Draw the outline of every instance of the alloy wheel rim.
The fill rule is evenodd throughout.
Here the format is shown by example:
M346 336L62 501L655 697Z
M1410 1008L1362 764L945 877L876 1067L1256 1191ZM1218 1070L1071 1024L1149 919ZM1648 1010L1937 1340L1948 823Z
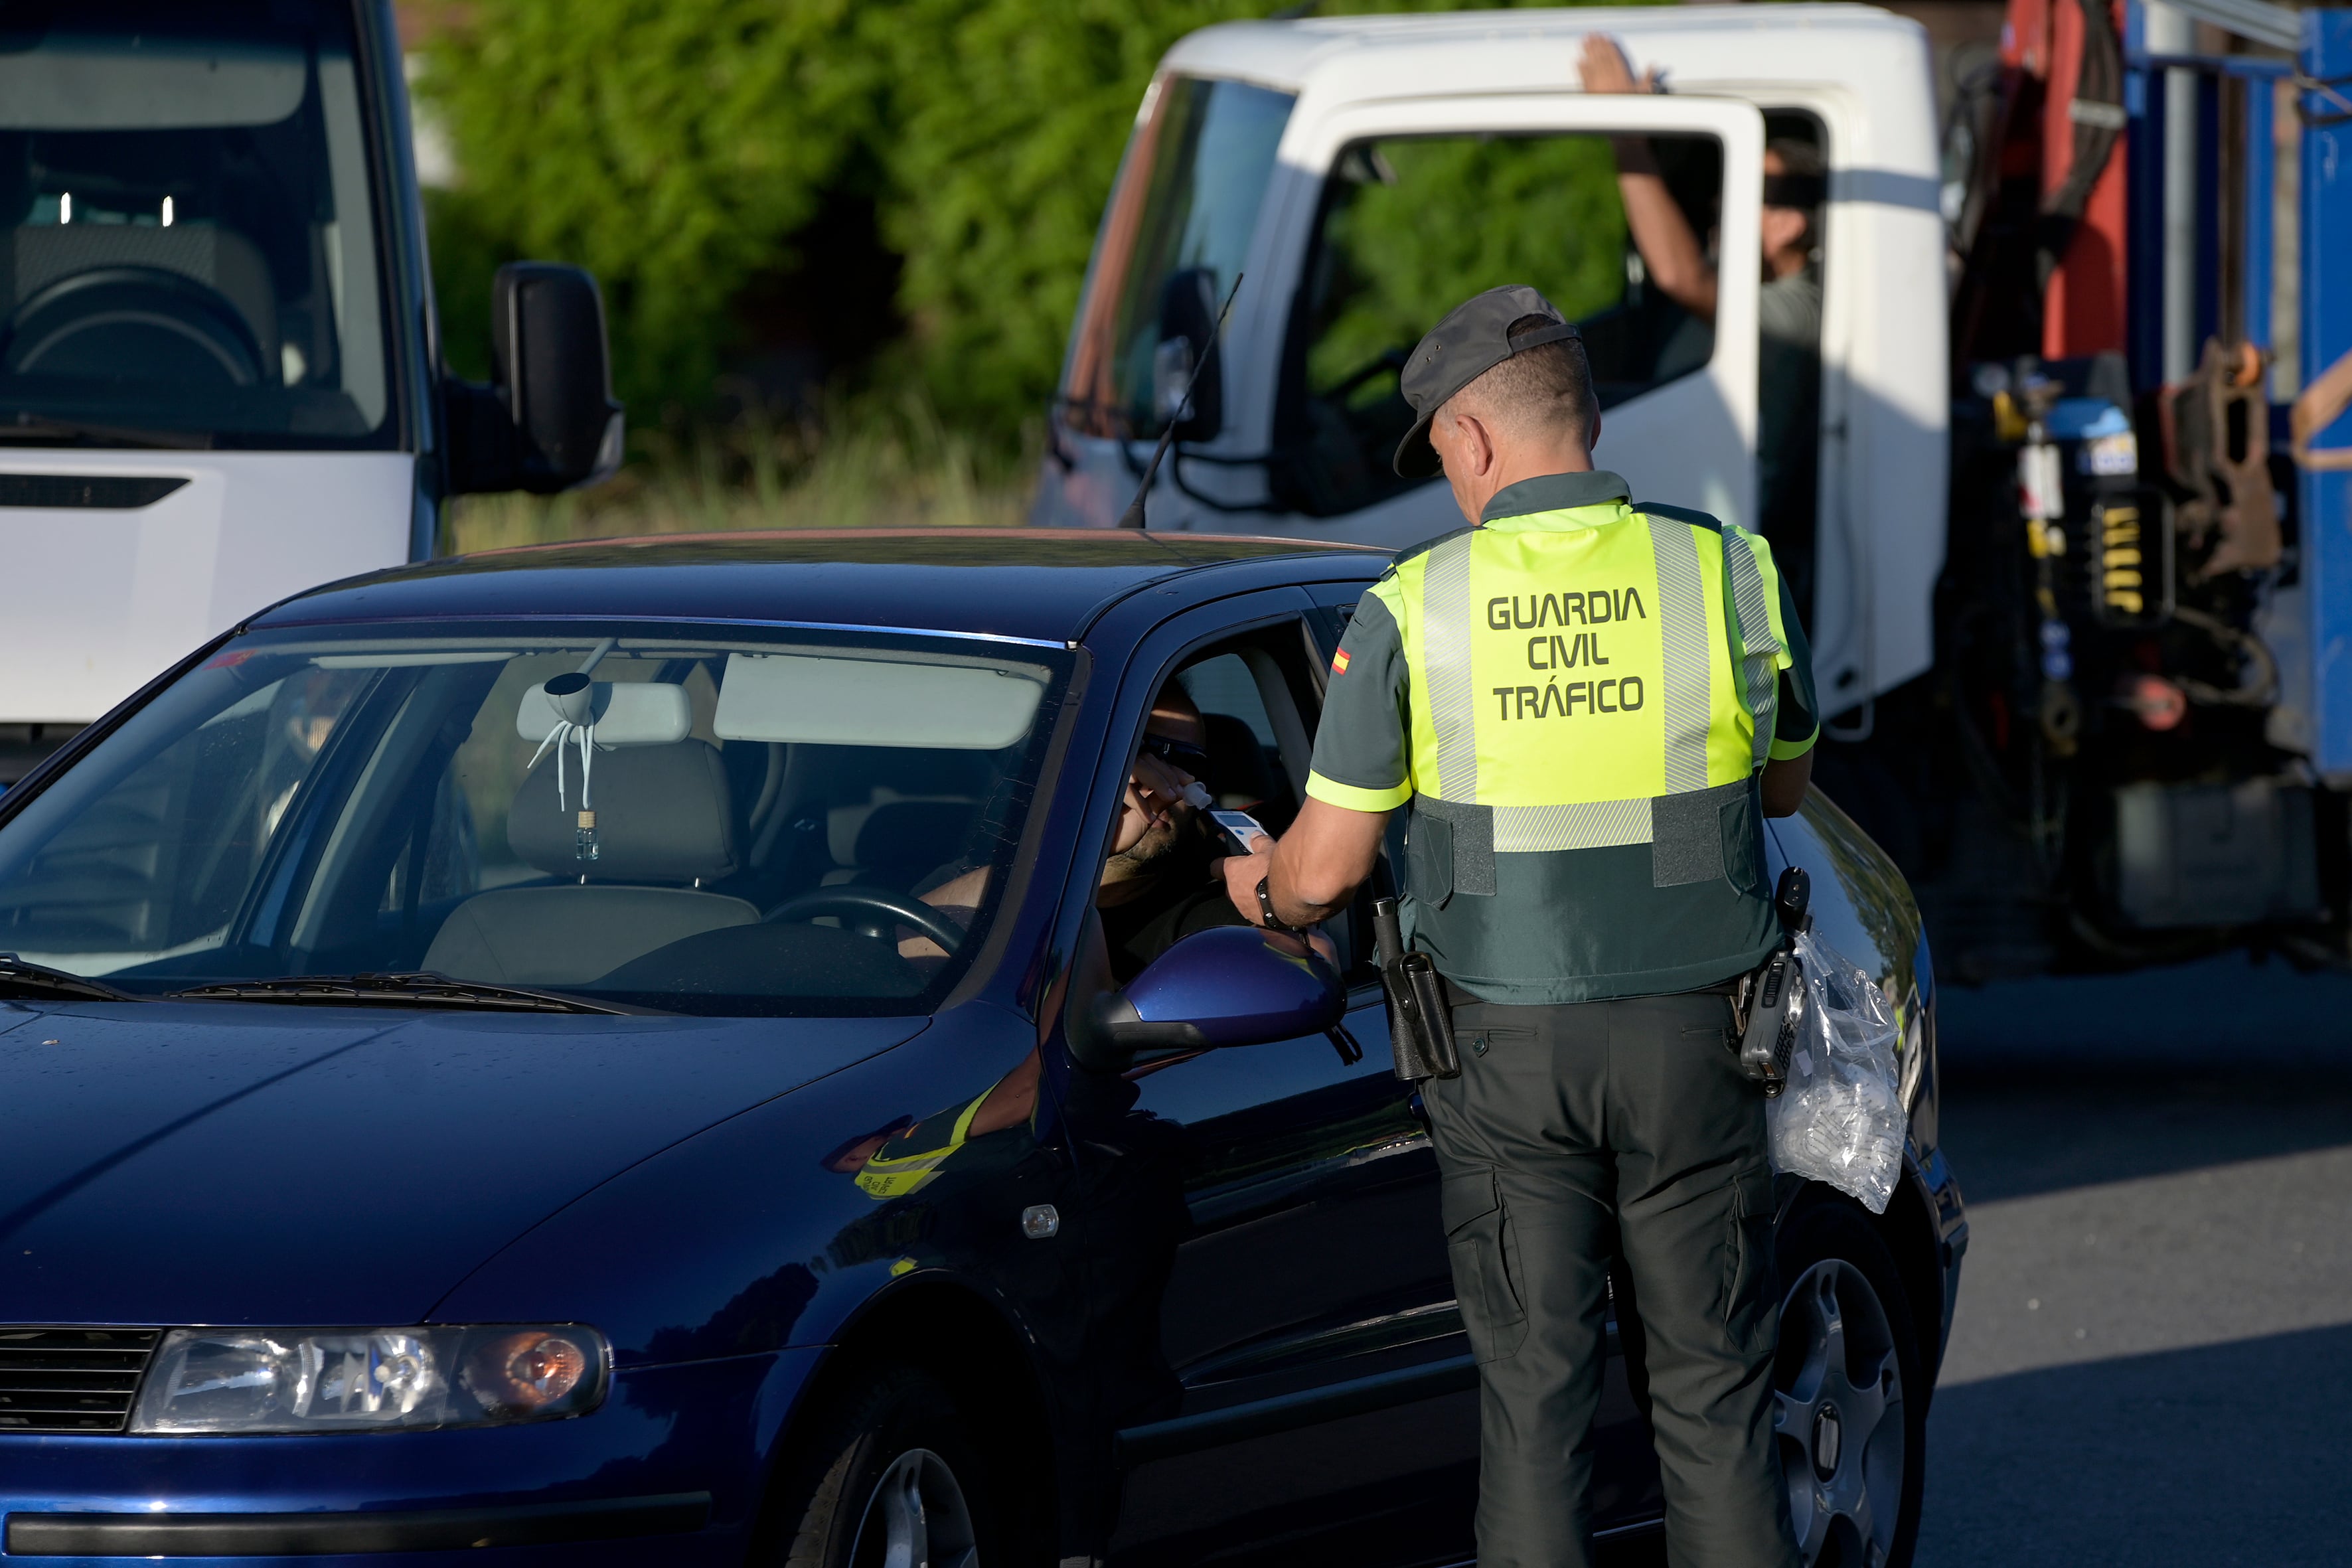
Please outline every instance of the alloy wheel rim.
M863 1511L849 1559L852 1568L978 1568L976 1536L963 1492L950 1467L933 1451L918 1448L900 1453L877 1479Z
M1790 1498L1791 1520L1803 1563L1876 1568L1889 1558L1899 1519L1907 1461L1904 1392L1894 1336L1881 1300L1864 1275L1849 1263L1834 1258L1814 1265L1795 1281L1782 1303L1774 1421Z

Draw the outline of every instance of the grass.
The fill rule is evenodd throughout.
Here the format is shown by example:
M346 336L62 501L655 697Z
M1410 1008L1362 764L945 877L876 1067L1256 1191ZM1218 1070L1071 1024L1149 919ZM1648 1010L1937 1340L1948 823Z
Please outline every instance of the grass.
M613 479L592 489L548 497L509 494L459 497L445 514L443 548L455 552L589 538L757 529L887 526L1014 526L1026 521L1035 465L1034 435L1011 450L995 448L944 425L925 401L910 395L893 402L832 400L824 409L797 419L778 418L755 407L730 421L634 433L632 458Z

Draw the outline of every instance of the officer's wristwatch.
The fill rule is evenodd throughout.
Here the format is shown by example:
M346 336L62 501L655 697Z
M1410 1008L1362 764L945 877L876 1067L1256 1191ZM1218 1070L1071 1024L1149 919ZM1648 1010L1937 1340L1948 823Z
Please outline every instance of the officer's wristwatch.
M1281 921L1276 911L1269 889L1270 875L1262 877L1256 887L1256 894L1262 915L1262 922L1265 928L1289 932L1296 932L1300 929Z

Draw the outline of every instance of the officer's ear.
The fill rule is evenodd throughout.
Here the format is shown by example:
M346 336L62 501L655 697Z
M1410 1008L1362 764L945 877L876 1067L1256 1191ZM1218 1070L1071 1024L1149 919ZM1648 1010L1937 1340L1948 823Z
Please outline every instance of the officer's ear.
M1450 420L1452 439L1450 443L1458 458L1464 479L1482 479L1494 468L1496 458L1496 449L1492 432L1482 418L1474 413L1461 411L1439 416Z

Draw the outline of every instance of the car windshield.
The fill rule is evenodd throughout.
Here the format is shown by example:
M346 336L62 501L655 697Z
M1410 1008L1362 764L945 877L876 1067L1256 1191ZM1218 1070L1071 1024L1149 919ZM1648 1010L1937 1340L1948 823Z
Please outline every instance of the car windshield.
M1061 650L940 637L730 630L676 637L640 623L560 627L474 623L244 635L164 689L83 758L0 820L0 952L143 996L300 976L436 975L619 1006L716 1014L924 1012L945 992L993 911L1069 658Z
M0 431L46 438L62 426L105 443L108 432L163 434L227 446L368 446L388 437L389 394L376 220L371 207L365 111L349 7L320 0L247 0L192 6L184 0L0 0Z
M1171 289L1185 283L1210 300L1222 300L1243 268L1295 99L1291 95L1236 81L1174 76L1153 84L1104 221L1067 377L1063 416L1076 428L1105 436L1153 430L1161 417L1154 358L1164 337L1161 314Z

